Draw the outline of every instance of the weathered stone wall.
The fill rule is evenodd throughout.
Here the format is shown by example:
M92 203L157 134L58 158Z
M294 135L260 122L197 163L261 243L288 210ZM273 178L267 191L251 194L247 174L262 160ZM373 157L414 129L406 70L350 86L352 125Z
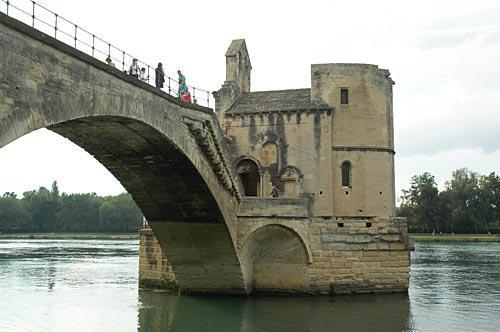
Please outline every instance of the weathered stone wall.
M394 153L392 107L392 80L388 71L373 65L355 64L322 64L312 66L312 80L310 92L306 89L298 90L282 90L283 97L291 102L303 99L306 94L310 93L311 109L287 109L287 101L282 102L283 109L266 109L266 104L275 105L278 92L254 92L254 99L242 95L223 119L226 136L230 137L231 154L236 161L246 158L255 161L259 168L261 181L258 196L264 197L269 196L272 184L278 185L283 196L297 196L304 194L312 196L312 211L314 216L390 217L395 215ZM341 164L346 161L351 164L351 185L343 187L341 181ZM300 175L295 190L294 183L287 180L283 172L287 167L296 170ZM340 103L340 89L349 89L349 103L344 105ZM269 144L275 144L277 148L276 157L265 148ZM314 109L314 105L329 105L335 111ZM255 108L248 104L247 100L253 101ZM280 176L277 182L272 175ZM219 93L225 93L224 86ZM275 168L267 166L275 164ZM271 162L270 155L274 158Z
M259 292L276 292L322 294L360 293L373 292L406 292L408 288L410 259L408 238L405 219L398 218L384 219L344 219L260 217L256 218L240 217L239 241L238 246L244 267L248 270L250 275L249 288Z
M333 210L336 216L343 216L390 217L395 215L394 172L394 153L385 151L362 151L355 149L348 151L333 151L332 156L332 163L334 166L334 172L332 188ZM341 166L344 161L348 161L351 165L351 170L352 186L348 187L343 187L341 181Z
M311 66L311 98L313 102L325 103L335 108L332 124L332 143L333 189L332 200L334 216L369 216L390 217L395 215L394 149L392 90L393 83L388 70L380 69L375 65L363 64L320 64ZM342 187L340 180L341 171L340 166L345 160L352 164L352 188ZM348 104L341 104L341 89L348 89Z
M151 229L141 229L139 232L140 240L139 263L139 287L143 289L160 289L171 290L176 289L175 276L170 265L167 260L165 255L159 243Z
M406 292L409 284L410 246L406 228L406 220L398 218L382 219L372 220L337 220L333 222L322 220L315 220L309 224L310 245L313 257L313 262L309 267L312 291L322 293L358 293L379 291L384 292Z
M288 167L292 167L300 172L300 177L297 184L298 188L296 198L304 194L315 198L311 202L311 208L314 215L325 216L332 216L332 186L333 178L331 133L333 112L325 111L296 111L290 112L251 114L237 114L225 117L226 134L231 138L231 153L234 159L238 161L244 158L251 158L259 163L262 174L262 197L269 197L271 190L271 181L270 172L275 172L280 179L276 183L280 188L282 195L286 195L283 171ZM276 144L278 153L275 161L276 169L265 167L263 150L263 146L269 142Z

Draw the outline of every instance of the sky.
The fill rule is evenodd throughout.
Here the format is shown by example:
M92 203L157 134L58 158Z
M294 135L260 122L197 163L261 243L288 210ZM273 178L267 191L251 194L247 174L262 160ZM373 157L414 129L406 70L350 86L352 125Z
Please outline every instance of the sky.
M394 116L396 151L396 195L409 186L411 176L425 172L434 174L441 190L454 169L465 167L483 174L500 171L500 1L429 0L411 1L321 1L231 0L213 1L199 0L184 1L123 0L95 1L42 0L38 2L151 65L162 61L168 74L174 77L176 69L182 69L190 84L212 91L219 89L225 77L225 52L232 39L245 38L252 62L252 91L288 89L310 87L310 64L344 62L376 64L390 70L394 81ZM67 140L42 128L0 149L0 192L12 191L18 194L57 181L62 192L95 192L101 195L116 194L125 190L106 169L85 152ZM27 0L11 0L12 4L32 2Z

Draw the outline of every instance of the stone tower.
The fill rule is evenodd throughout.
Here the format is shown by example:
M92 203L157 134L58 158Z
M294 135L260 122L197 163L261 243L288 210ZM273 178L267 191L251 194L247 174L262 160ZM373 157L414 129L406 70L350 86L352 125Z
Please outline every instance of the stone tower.
M244 39L237 39L232 41L226 52L226 79L221 89L214 94L216 105L215 107L220 123L223 123L225 111L236 99L241 93L250 92L251 69L252 68L246 44Z
M320 64L311 66L311 98L313 103L326 103L335 109L332 124L332 163L333 171L332 194L333 214L337 216L388 217L395 216L394 150L392 91L393 81L388 70L380 69L375 65L363 64Z

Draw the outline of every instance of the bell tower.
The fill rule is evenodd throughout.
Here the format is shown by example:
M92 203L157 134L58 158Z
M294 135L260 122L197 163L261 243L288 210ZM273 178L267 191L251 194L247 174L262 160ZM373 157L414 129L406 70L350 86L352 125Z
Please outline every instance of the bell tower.
M237 97L242 93L250 92L251 72L252 67L246 44L244 39L234 39L231 43L225 54L226 58L226 79L220 90L214 93L215 103L215 109L220 123L224 122L224 116L225 112Z

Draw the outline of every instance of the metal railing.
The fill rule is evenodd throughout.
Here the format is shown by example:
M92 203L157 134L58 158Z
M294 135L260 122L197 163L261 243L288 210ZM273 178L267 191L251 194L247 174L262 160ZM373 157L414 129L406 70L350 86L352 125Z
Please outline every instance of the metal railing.
M0 0L0 11L11 17L24 23L30 25L40 31L52 36L56 39L81 51L103 62L109 57L117 70L121 70L128 73L132 60L137 58L72 22L32 0ZM211 95L209 91L188 85L188 90L191 95L193 104L195 100L203 106L210 107L210 103ZM180 86L178 81L165 74L164 91L175 97L179 97ZM155 67L148 64L142 61L138 60L139 67L146 70L144 81L155 87Z

